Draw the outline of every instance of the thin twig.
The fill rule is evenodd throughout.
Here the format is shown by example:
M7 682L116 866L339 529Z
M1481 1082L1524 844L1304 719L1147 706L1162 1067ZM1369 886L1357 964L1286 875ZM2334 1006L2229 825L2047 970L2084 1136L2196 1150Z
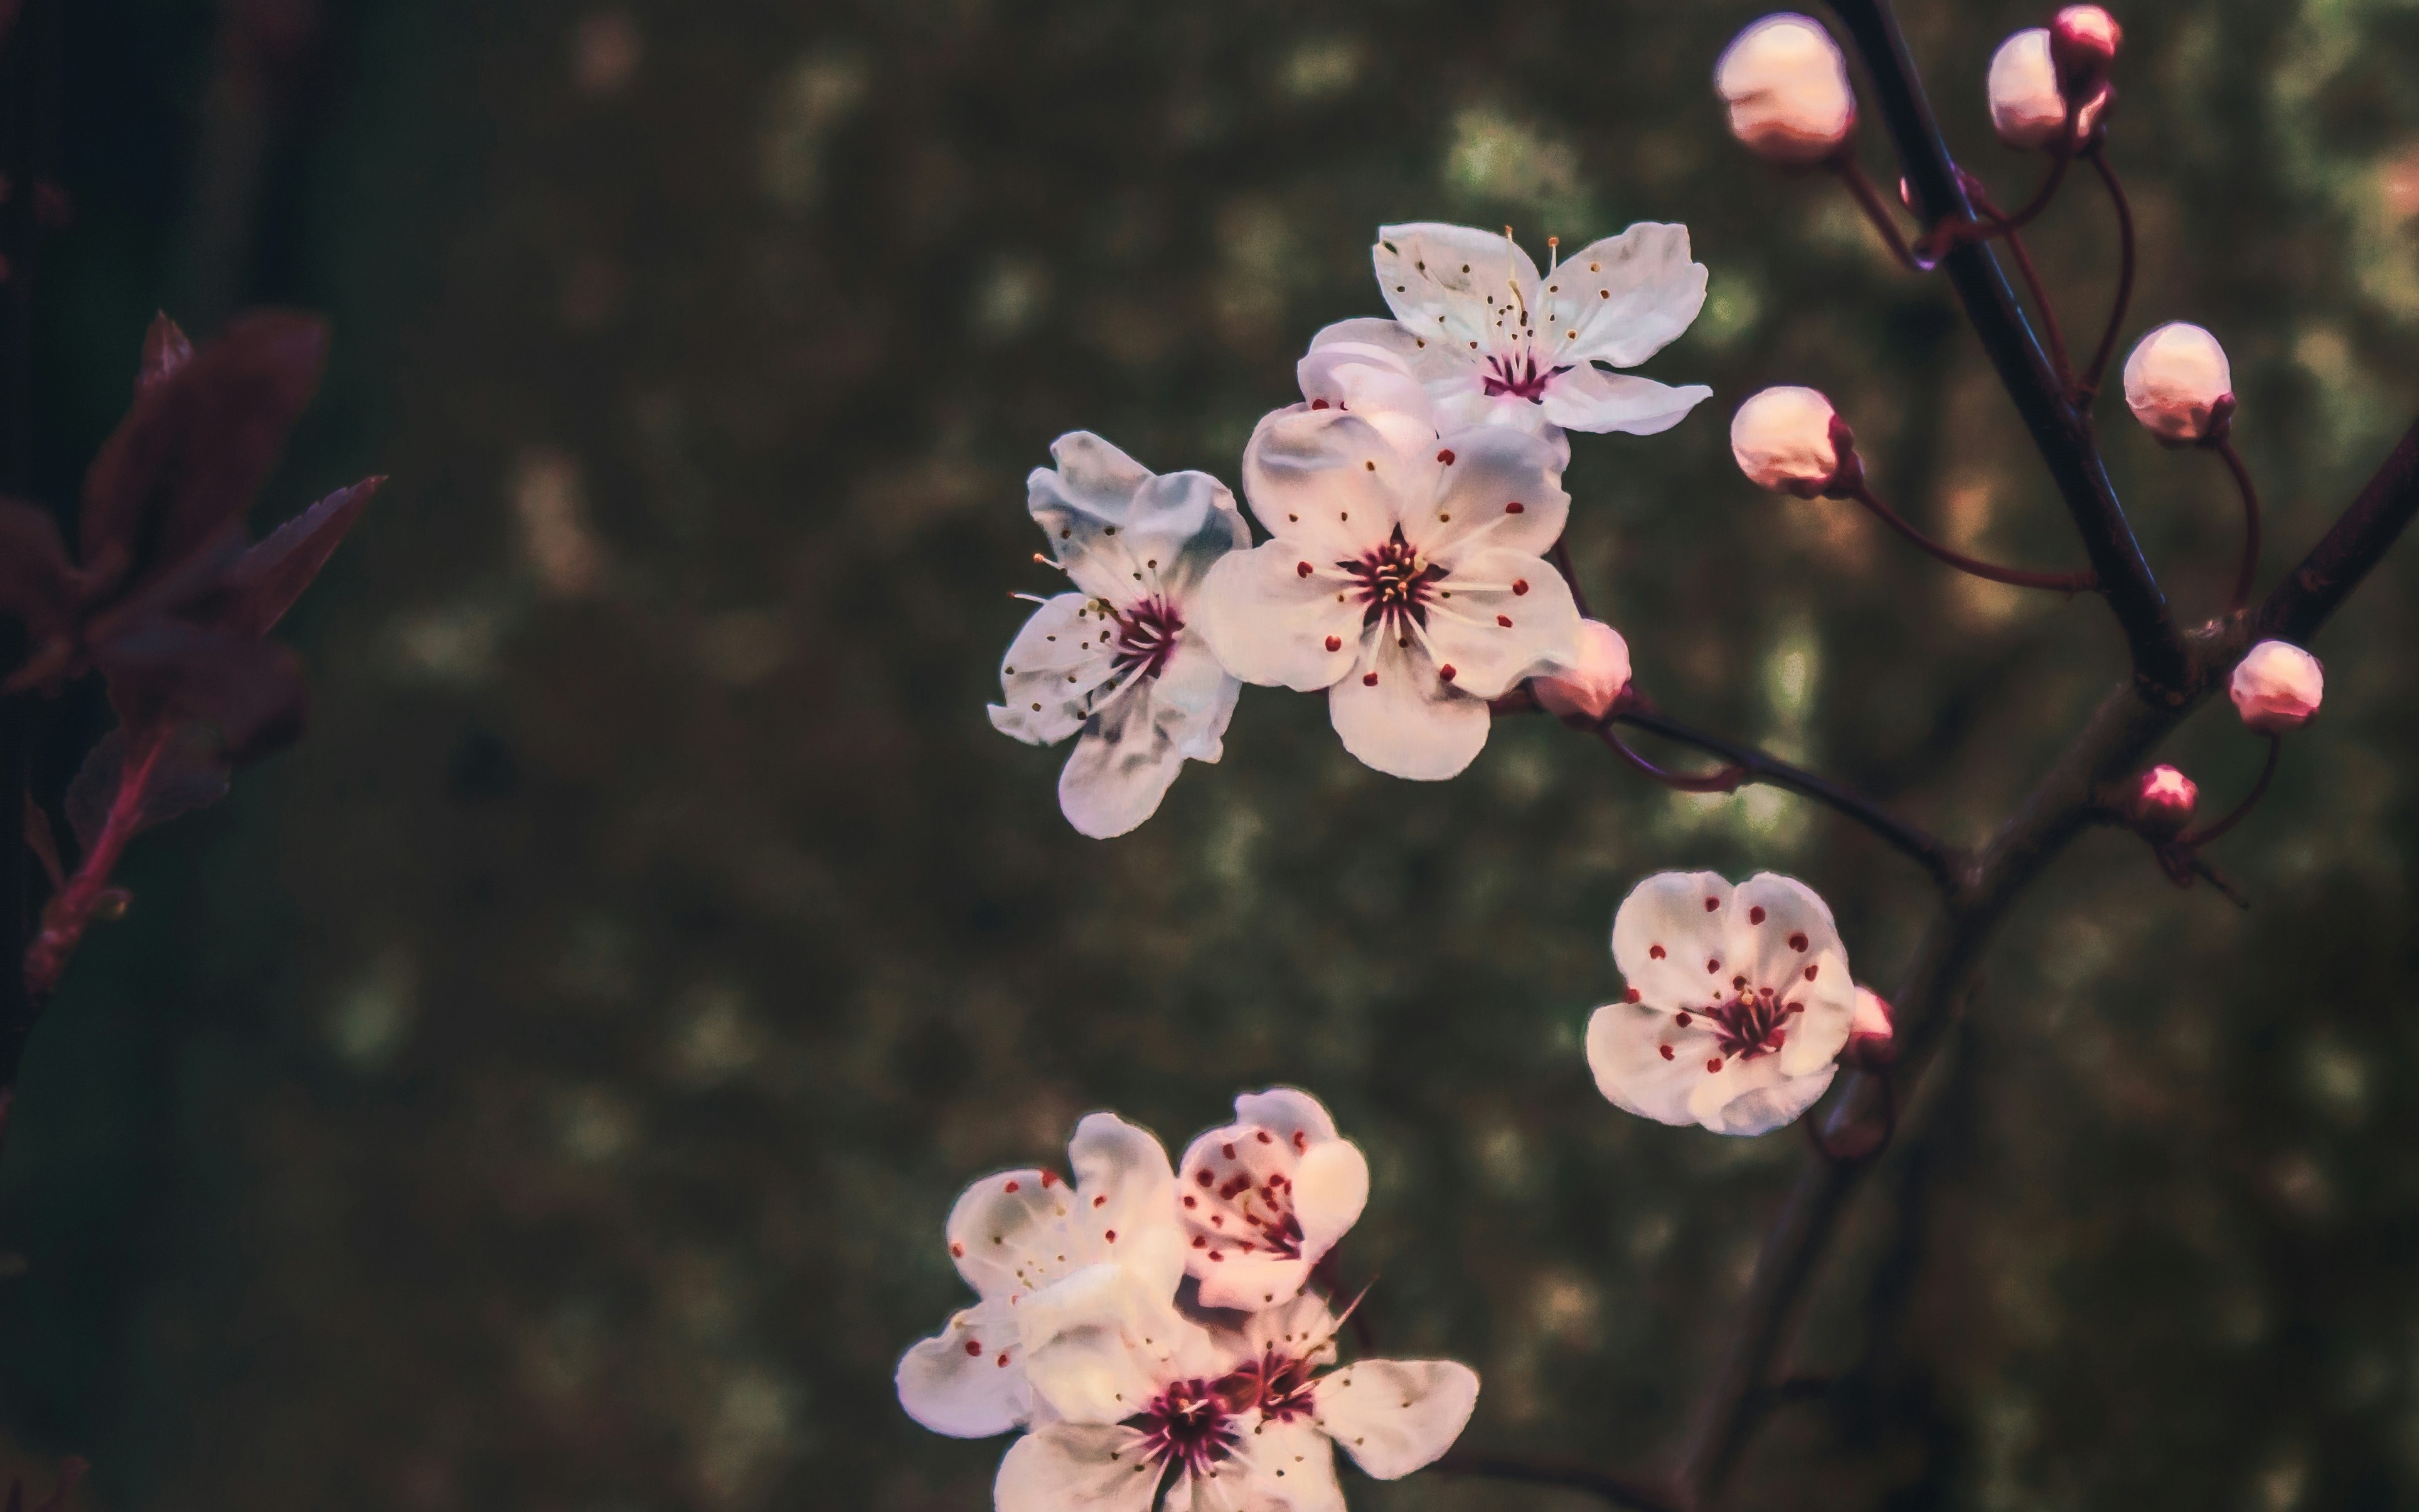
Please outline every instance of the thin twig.
M1999 232L2014 260L2039 318L2053 367L2064 388L2072 386L2072 370L2062 331L2049 296L2018 227L2021 223L2003 217L1986 195L1977 200L1980 208L2002 228Z
M1867 219L1879 231L1895 258L1911 272L1928 270L1928 265L1918 259L1880 192L1854 156L1852 146L1844 145L1840 152L1824 163L1843 181Z
M2004 567L1961 553L1925 534L1874 494L1868 484L1858 480L1847 494L1904 537L1943 563L1976 577L2009 585L2073 594L2093 591L2098 585L2090 570L2059 573Z
M2108 321L2091 362L2077 386L2078 403L2088 410L2100 389L2128 312L2136 272L2136 235L2129 200L2105 155L2104 143L2095 143L2087 153L2106 189L2118 221L2120 252L2119 281Z
M2232 810L2216 821L2177 838L2176 844L2195 851L2226 834L2245 818L2267 792L2278 768L2283 742L2280 735L2273 732L2268 734L2268 748L2262 768L2253 786Z
M2244 514L2244 538L2236 578L2229 602L2229 609L2237 612L2247 607L2254 583L2262 544L2262 517L2258 495L2254 480L2231 440L2229 432L2221 430L2207 445L2227 467L2241 493Z
M1607 723L1596 726L1596 732L1606 746L1631 766L1656 782L1679 792L1702 794L1726 794L1734 792L1749 778L1744 766L1733 764L1705 774L1682 774L1662 767L1645 758L1629 746Z
M2272 592L2253 619L2259 631L2254 639L2275 638L2304 645L2361 581L2419 512L2419 421L2414 421L2369 483L2288 579Z

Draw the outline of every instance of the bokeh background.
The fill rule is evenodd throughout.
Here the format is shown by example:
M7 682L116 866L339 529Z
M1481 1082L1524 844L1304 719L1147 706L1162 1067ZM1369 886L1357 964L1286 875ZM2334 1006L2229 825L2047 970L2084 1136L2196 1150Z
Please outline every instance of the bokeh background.
M961 1300L939 1227L959 1187L988 1168L1055 1159L1077 1115L1110 1105L1179 1145L1247 1088L1309 1086L1372 1157L1376 1193L1341 1257L1387 1353L1452 1352L1486 1380L1468 1447L1636 1467L1675 1447L1801 1144L1651 1127L1603 1103L1579 1053L1587 1011L1615 993L1606 925L1637 877L1668 866L1793 872L1833 901L1861 977L1888 991L1926 915L1921 880L1894 855L1787 795L1671 796L1550 723L1505 721L1461 780L1397 783L1345 757L1316 698L1247 690L1221 766L1190 768L1148 826L1109 844L1072 835L1053 799L1061 755L1003 740L981 712L1038 570L1021 480L1064 429L1097 428L1152 467L1236 473L1240 444L1320 324L1379 310L1366 249L1380 222L1444 218L1579 243L1642 218L1687 221L1713 282L1704 316L1645 371L1717 397L1665 438L1579 438L1569 478L1579 566L1666 707L1835 771L1963 841L1983 836L2122 668L2103 612L1954 579L1842 506L1755 494L1727 461L1727 412L1764 382L1820 384L1855 424L1885 489L1961 546L2042 566L2080 556L1945 287L1896 272L1832 185L1766 174L1726 139L1707 72L1747 4L917 0L82 0L68 8L61 179L74 206L42 293L44 475L58 499L125 402L142 327L162 306L201 333L259 301L327 311L335 368L260 522L368 471L395 479L291 625L318 685L313 736L132 856L133 916L92 940L34 1044L0 1174L0 1396L15 1463L96 1462L81 1505L129 1508L982 1509L1001 1446L926 1436L896 1408L891 1364ZM2099 834L2067 856L2003 933L1970 1016L1822 1283L1799 1366L1837 1384L1777 1420L1737 1491L1754 1508L2380 1508L2419 1503L2419 1010L2411 909L2415 545L2407 543L2325 636L2330 711L2219 857L2256 906L2167 886L2138 841ZM2419 11L2397 0L2135 0L2113 147L2144 227L2135 331L2190 316L2228 344L2279 575L2378 461L2419 400ZM2214 459L2157 451L2109 403L2109 464L2184 618L2213 612L2231 570L2237 506ZM1981 73L2026 6L1904 0L1904 18L1960 157L2012 200L2035 172L1988 137ZM2114 267L2107 207L2078 181L2033 239L2079 345L2103 320ZM1428 1478L1347 1492L1382 1512L1579 1508L1573 1494ZM2217 803L2249 783L2260 753L2221 706L2172 748Z

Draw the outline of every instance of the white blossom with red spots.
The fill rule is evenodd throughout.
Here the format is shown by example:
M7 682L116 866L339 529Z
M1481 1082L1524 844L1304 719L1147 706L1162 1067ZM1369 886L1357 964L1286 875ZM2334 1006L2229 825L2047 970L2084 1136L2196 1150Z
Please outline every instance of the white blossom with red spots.
M1002 665L1003 702L988 710L995 728L1028 744L1049 745L1080 735L1058 785L1062 810L1076 830L1099 839L1129 832L1153 814L1185 760L1217 762L1239 689L1192 625L1194 597L1212 563L1249 543L1249 532L1228 489L1203 472L1154 475L1098 436L1076 431L1053 443L1055 469L1036 469L1028 480L1028 509L1048 537L1053 557L1078 590L1043 600L1011 644Z
M1287 1088L1237 1097L1235 1123L1202 1134L1188 1148L1179 1171L1180 1215L1188 1236L1185 1268L1198 1282L1201 1305L1253 1312L1288 1303L1299 1293L1314 1268L1360 1216L1369 1193L1369 1166L1358 1147L1340 1137L1327 1110L1309 1094Z
M1474 425L1406 449L1372 420L1348 409L1303 404L1264 417L1244 454L1244 490L1253 512L1273 539L1210 566L1194 605L1196 622L1221 663L1243 682L1329 693L1331 719L1348 751L1373 767L1408 779L1442 779L1462 772L1484 746L1489 728L1488 702L1531 674L1569 666L1577 659L1579 617L1566 583L1541 556L1561 535L1569 507L1551 446L1512 426Z
M1853 1026L1858 996L1832 916L1819 896L1794 879L1762 872L1735 887L1716 873L1663 872L1641 882L1618 909L1611 936L1614 960L1628 987L1623 1001L1597 1009L1589 1025L1586 1051L1599 1088L1616 1106L1670 1125L1698 1124L1716 1133L1754 1135L1795 1120L1828 1088Z
M1441 431L1485 424L1506 424L1546 438L1567 458L1563 430L1653 435L1672 427L1712 392L1702 384L1676 388L1604 369L1636 367L1687 330L1703 303L1708 270L1691 260L1686 226L1643 222L1563 259L1558 253L1543 274L1511 236L1426 222L1382 227L1372 258L1392 319L1361 318L1333 324L1314 337L1312 356L1335 346L1387 352L1427 391Z
M952 1210L946 1231L951 1258L980 1301L957 1314L940 1335L917 1345L900 1362L895 1381L902 1407L924 1427L956 1437L979 1437L1009 1431L1045 1408L1053 1415L1078 1419L1112 1410L1119 1383L1102 1384L1102 1358L1115 1360L1148 1329L1132 1324L1168 1304L1184 1274L1184 1236L1177 1218L1175 1176L1155 1136L1103 1112L1081 1120L1069 1149L1072 1183L1045 1169L1021 1169L987 1177L969 1187Z

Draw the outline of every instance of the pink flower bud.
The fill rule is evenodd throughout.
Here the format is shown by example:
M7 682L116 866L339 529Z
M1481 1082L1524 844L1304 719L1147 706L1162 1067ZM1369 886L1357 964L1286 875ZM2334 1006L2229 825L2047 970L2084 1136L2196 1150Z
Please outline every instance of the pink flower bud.
M2122 375L2126 400L2136 420L2163 441L2172 445L2193 444L2210 438L2231 417L2234 403L2228 360L2220 343L2203 328L2184 322L2169 322L2145 335L2127 359Z
M2094 98L2104 84L2122 39L2122 29L2106 8L2094 5L2074 5L2059 10L2049 28L2051 54L2060 91L2068 100Z
M2144 772L2134 780L2129 799L2129 815L2143 831L2164 837L2179 834L2191 820L2196 809L2197 786L2173 765L2162 764Z
M1818 497L1838 477L1841 468L1841 440L1851 436L1826 396L1815 389L1779 385L1753 394L1735 413L1730 431L1733 457L1748 478L1762 487L1807 498Z
M1567 671L1533 679L1533 690L1540 705L1558 716L1601 721L1631 681L1631 661L1625 640L1611 626L1594 620L1582 620L1579 628L1578 663Z
M2269 640L2257 643L2234 669L2228 692L2244 724L2257 733L2276 733L2300 728L2318 714L2322 700L2323 677L2320 663L2305 650L2280 640Z
M1870 1069L1889 1065L1894 1057L1894 1012L1888 1002L1868 988L1858 984L1843 1059Z
M1777 13L1752 23L1736 37L1716 64L1715 87L1728 105L1730 130L1736 138L1768 162L1806 165L1830 157L1851 134L1856 119L1855 100L1841 52L1820 23L1795 13Z
M1993 57L1988 73L1987 89L1994 128L2004 142L2023 149L2037 149L2057 143L2068 114L2068 100L2060 89L2048 29L2031 28L2007 38ZM2081 107L2075 131L2079 139L2089 135L2107 101L2104 85Z

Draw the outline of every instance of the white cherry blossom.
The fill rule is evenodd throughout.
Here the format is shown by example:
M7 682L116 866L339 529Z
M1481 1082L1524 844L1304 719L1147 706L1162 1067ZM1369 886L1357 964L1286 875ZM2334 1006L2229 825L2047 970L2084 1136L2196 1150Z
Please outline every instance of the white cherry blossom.
M1368 1195L1370 1170L1359 1148L1339 1136L1327 1109L1306 1092L1282 1088L1237 1097L1235 1123L1203 1133L1189 1146L1179 1169L1181 1218L1190 1237L1184 1261L1204 1306L1255 1311L1286 1303L1298 1294L1314 1268L1360 1216Z
M1560 443L1563 429L1653 435L1673 426L1712 392L1702 384L1676 388L1601 369L1636 367L1687 330L1703 303L1708 271L1690 258L1687 227L1644 222L1553 262L1543 275L1510 236L1425 222L1382 227L1372 258L1394 319L1362 318L1332 324L1313 338L1312 356L1334 346L1385 351L1427 391L1441 431L1485 424L1508 424Z
M1787 12L1768 15L1744 28L1722 54L1716 66L1716 89L1727 105L1731 134L1769 162L1797 165L1818 162L1833 155L1850 136L1857 119L1856 101L1841 52L1826 28L1809 17Z
M1036 469L1028 479L1028 507L1076 590L1041 601L1002 659L1003 702L988 710L995 728L1028 744L1046 745L1080 736L1058 782L1062 810L1077 831L1099 839L1129 832L1153 814L1185 760L1217 763L1239 689L1189 624L1201 579L1219 557L1249 544L1249 532L1227 488L1202 472L1153 475L1114 446L1090 433L1074 432L1053 443L1055 469Z
M1795 1119L1829 1087L1854 1022L1858 996L1830 910L1816 894L1794 879L1762 872L1735 887L1716 873L1663 872L1641 882L1618 909L1612 933L1612 954L1628 986L1624 1001L1597 1009L1589 1025L1586 1051L1599 1088L1616 1106L1670 1125L1698 1124L1716 1133L1755 1135Z
M1081 1120L1069 1149L1072 1185L1047 1169L1021 1169L986 1177L965 1190L949 1215L946 1236L957 1269L981 1300L956 1315L939 1335L914 1346L899 1363L896 1382L901 1404L916 1420L934 1431L963 1438L1002 1433L1032 1419L1043 1404L1059 1416L1081 1416L1118 1386L1099 1386L1097 1366L1104 1334L1168 1304L1184 1274L1184 1238L1177 1218L1175 1174L1155 1136L1103 1112ZM1036 1365L1056 1370L1057 1396L1036 1392Z
M1561 536L1569 505L1549 444L1511 426L1469 426L1406 451L1373 422L1348 410L1300 405L1264 417L1244 454L1244 488L1254 515L1274 538L1213 564L1194 603L1195 622L1225 668L1247 683L1329 692L1331 719L1348 751L1376 769L1411 779L1441 779L1460 773L1486 744L1489 701L1532 673L1568 665L1577 656L1578 616L1565 582L1540 556Z

